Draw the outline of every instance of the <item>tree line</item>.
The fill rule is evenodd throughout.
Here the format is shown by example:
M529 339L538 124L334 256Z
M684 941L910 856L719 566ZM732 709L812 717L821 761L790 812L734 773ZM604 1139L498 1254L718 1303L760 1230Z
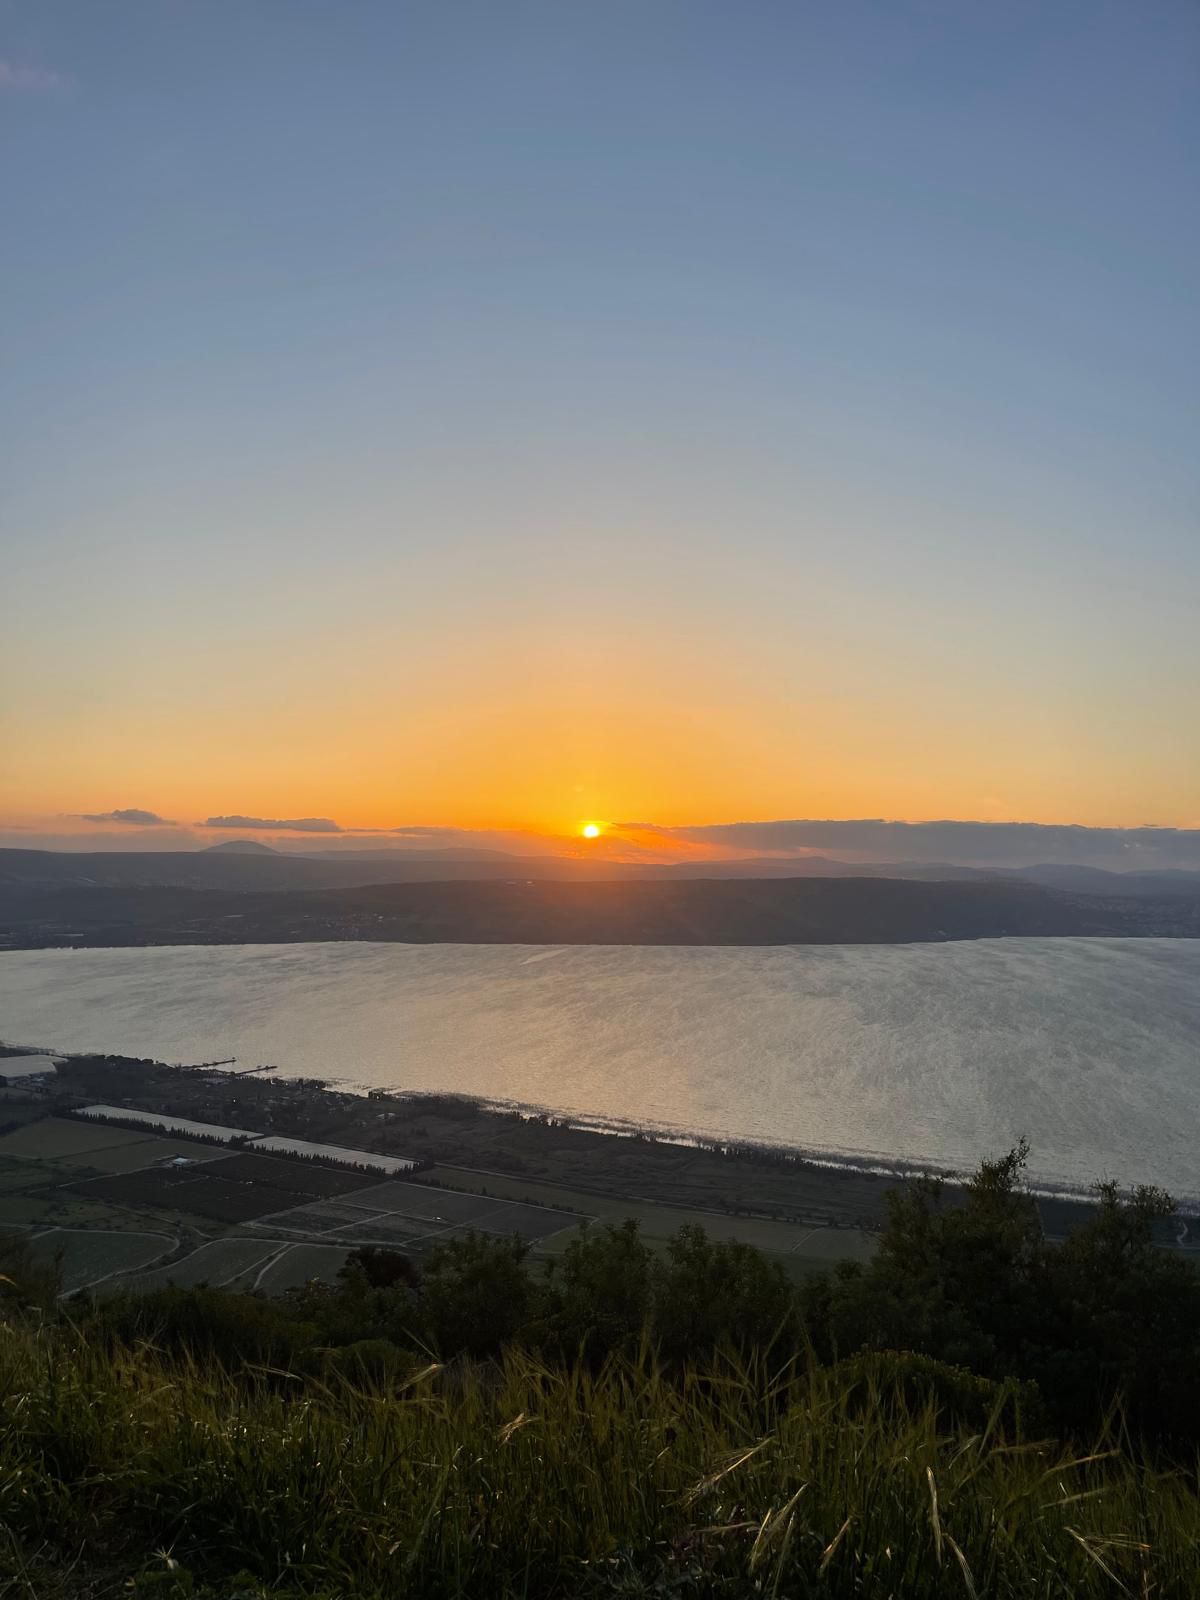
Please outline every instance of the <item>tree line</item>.
M823 1365L865 1359L875 1352L906 1352L915 1371L943 1372L942 1387L973 1394L972 1381L1022 1386L1052 1427L1065 1434L1094 1428L1118 1403L1131 1434L1148 1442L1200 1443L1200 1275L1187 1257L1154 1243L1154 1225L1175 1210L1169 1195L1150 1187L1123 1197L1112 1184L1101 1185L1092 1217L1060 1245L1044 1240L1035 1202L1020 1184L1028 1152L1026 1145L985 1163L960 1192L927 1178L892 1193L877 1253L868 1264L844 1263L794 1284L778 1261L733 1240L714 1241L698 1226L683 1227L658 1254L644 1240L635 1221L580 1230L559 1258L536 1261L521 1238L470 1234L441 1243L420 1259L368 1246L352 1253L335 1284L313 1283L275 1299L201 1287L67 1303L67 1313L96 1337L213 1357L229 1369L248 1363L297 1371L339 1369L385 1379L432 1360L495 1357L515 1345L556 1363L591 1365L651 1349L668 1370L708 1360L716 1353L767 1354L780 1363ZM49 1286L12 1240L7 1244L9 1292L47 1299Z

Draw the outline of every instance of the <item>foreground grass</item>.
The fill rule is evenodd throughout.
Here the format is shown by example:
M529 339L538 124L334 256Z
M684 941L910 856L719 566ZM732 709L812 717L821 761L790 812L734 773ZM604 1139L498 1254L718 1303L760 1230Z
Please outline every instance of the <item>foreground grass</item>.
M498 1366L431 1368L390 1390L317 1384L266 1372L248 1377L164 1362L153 1350L100 1352L67 1331L0 1327L0 1593L39 1596L157 1595L378 1597L805 1596L1062 1600L1124 1594L1159 1600L1200 1596L1200 1510L1193 1476L1143 1466L1114 1434L1083 1453L1027 1437L1011 1403L965 1428L873 1381L855 1386L836 1370L783 1381L763 1362L667 1379L649 1359L589 1372L553 1370L514 1354Z

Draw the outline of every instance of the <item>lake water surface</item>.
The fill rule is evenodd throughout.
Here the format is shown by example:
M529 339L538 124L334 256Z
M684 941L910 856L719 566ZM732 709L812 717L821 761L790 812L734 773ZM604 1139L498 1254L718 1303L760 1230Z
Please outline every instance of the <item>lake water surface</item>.
M891 946L673 947L321 944L16 952L0 955L0 1039L66 1050L92 1049L188 1062L235 1056L243 1063L276 1062L286 1075L319 1075L353 1086L460 1092L493 1101L550 1108L580 1120L784 1144L835 1157L966 1167L1028 1135L1036 1176L1080 1187L1105 1174L1126 1182L1155 1181L1193 1198L1200 1190L1200 940L1017 939Z

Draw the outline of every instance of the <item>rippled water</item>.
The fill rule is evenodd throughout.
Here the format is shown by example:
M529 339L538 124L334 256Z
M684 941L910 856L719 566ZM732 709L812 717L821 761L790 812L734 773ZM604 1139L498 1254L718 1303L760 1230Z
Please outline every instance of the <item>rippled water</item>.
M236 1055L244 1063L277 1062L288 1075L321 1075L354 1085L453 1091L556 1110L578 1118L781 1143L830 1154L966 1166L1028 1134L1037 1175L1083 1185L1102 1175L1167 1184L1183 1196L1200 1192L1200 940L982 940L934 945L675 948L329 944L25 952L0 954L0 1038L68 1050L90 1048L190 1062Z

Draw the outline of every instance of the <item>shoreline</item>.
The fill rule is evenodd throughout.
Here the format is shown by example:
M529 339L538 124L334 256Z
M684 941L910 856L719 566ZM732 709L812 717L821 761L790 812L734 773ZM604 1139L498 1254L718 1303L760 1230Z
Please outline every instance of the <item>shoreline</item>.
M982 943L1062 942L1081 943L1133 942L1200 943L1200 927L1162 932L1154 928L1087 931L1004 930L954 933L922 933L873 938L831 935L730 940L670 937L610 940L564 936L542 939L513 939L502 936L382 938L367 934L328 932L318 938L285 932L217 938L204 929L192 937L158 939L145 937L50 936L0 942L0 959L9 954L119 950L227 949L301 946L315 944L430 947L435 946L542 949L551 944L568 948L623 949L693 949L740 950L824 947L843 949L897 948Z
M820 1226L877 1230L886 1214L886 1193L926 1176L942 1180L952 1204L971 1172L917 1161L706 1137L688 1132L573 1118L553 1110L456 1094L359 1088L321 1078L285 1077L253 1069L236 1072L135 1058L56 1050L65 1091L74 1096L129 1103L138 1109L344 1145L551 1187L569 1187L617 1198L717 1213L785 1219ZM1051 1236L1062 1236L1095 1210L1090 1190L1035 1178L1026 1185ZM1179 1217L1200 1217L1200 1198L1176 1195ZM7 1055L33 1050L7 1042L0 1047Z
M940 943L1009 937L1200 937L1200 895L1081 894L1024 882L841 877L739 878L576 882L515 876L501 879L381 883L356 888L265 890L174 887L162 884L0 884L0 938L7 949L82 948L354 942L667 946L743 946Z

